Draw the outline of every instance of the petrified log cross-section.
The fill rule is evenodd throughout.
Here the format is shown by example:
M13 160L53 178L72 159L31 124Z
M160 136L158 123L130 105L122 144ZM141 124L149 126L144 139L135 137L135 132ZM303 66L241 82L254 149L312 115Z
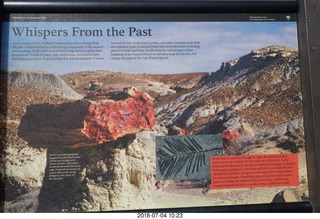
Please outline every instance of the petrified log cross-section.
M132 87L116 92L100 93L90 94L82 100L55 105L51 104L30 105L22 119L19 128L19 136L27 141L30 146L37 147L62 147L75 148L85 146L93 146L106 142L113 141L123 136L136 133L145 130L149 130L157 123L154 116L153 99L147 94Z

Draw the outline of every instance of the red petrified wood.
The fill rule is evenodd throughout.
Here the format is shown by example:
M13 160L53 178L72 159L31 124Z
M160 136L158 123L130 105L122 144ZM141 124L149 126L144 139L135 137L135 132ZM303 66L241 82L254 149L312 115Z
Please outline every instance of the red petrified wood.
M116 140L123 136L137 133L144 130L149 130L156 125L153 105L152 107L153 99L147 94L132 87L127 88L122 91L103 93L104 92L94 93L90 93L82 100L55 105L51 104L41 104L28 106L27 110L21 121L19 128L19 136L27 141L31 147L64 147L75 148L85 146L94 146L102 143Z
M133 134L145 130L149 130L157 123L154 116L153 99L149 95L133 87L129 89L125 89L123 93L117 96L125 95L127 98L123 100L115 100L109 99L96 102L89 105L88 113L84 120L84 127L81 131L89 138L94 138L99 143L111 141L128 134Z

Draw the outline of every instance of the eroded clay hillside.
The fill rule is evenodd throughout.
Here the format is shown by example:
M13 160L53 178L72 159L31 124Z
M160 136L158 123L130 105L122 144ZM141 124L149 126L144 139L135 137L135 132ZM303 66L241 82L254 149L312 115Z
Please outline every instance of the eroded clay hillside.
M296 143L294 147L302 147L303 143L302 98L300 80L300 70L297 49L283 47L281 46L270 46L259 50L255 50L248 54L237 59L222 63L220 69L204 77L198 84L199 88L192 92L185 94L174 100L166 103L157 108L157 117L158 121L162 126L167 127L174 125L186 130L190 134L218 134L227 129L240 130L244 125L251 132L261 135L260 141L264 135L279 140L279 144L284 143L279 139L285 136L291 139L296 139Z

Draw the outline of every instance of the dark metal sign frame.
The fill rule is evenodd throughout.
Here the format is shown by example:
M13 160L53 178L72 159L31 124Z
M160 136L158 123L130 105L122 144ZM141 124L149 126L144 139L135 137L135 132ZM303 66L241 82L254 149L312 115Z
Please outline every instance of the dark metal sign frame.
M209 0L205 1L181 0L175 0L157 1L153 0L125 1L117 1L113 0L105 1L101 0L89 1L81 0L73 1L69 0L65 1L53 1L47 0L41 1L29 0L23 1L7 0L2 0L1 5L1 21L5 20L10 13L94 13L117 14L132 14L133 17L135 13L146 14L156 13L168 16L173 13L177 14L192 13L283 13L297 13L298 21L298 31L302 85L304 100L304 113L306 140L308 172L308 177L310 202L278 204L245 205L237 206L225 206L193 208L144 210L151 212L244 212L320 212L320 113L320 76L319 72L320 66L320 42L318 38L320 34L320 1L316 0L256 0L236 1L232 0L222 1ZM4 194L3 190L0 195ZM5 104L2 100L1 104ZM4 187L0 186L2 190Z

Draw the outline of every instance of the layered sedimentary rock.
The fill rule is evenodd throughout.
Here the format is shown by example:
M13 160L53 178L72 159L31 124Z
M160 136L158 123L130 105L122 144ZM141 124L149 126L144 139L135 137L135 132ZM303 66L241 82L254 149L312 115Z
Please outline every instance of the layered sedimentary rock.
M61 104L41 104L28 106L27 110L21 121L19 128L19 136L27 141L30 146L37 147L64 147L75 148L83 146L93 146L106 142L113 141L125 135L137 133L144 130L150 130L155 124L154 109L152 105L153 99L147 94L132 87L119 92L97 93L90 93L85 99L73 102L69 102Z
M48 158L52 156L63 156L72 154L78 157L73 163L78 169L73 172L74 176L65 175L55 179L52 177L53 173L49 171L55 165L48 159L46 173L42 187L39 196L39 205L37 209L38 212L76 212L99 211L122 210L133 209L152 208L152 202L150 190L154 183L152 174L153 170L150 164L150 160L146 157L143 148L145 146L132 135L119 138L119 139L101 144L94 147L82 147L74 149L64 148L48 148ZM59 175L60 170L55 172ZM67 169L61 171L69 170Z

